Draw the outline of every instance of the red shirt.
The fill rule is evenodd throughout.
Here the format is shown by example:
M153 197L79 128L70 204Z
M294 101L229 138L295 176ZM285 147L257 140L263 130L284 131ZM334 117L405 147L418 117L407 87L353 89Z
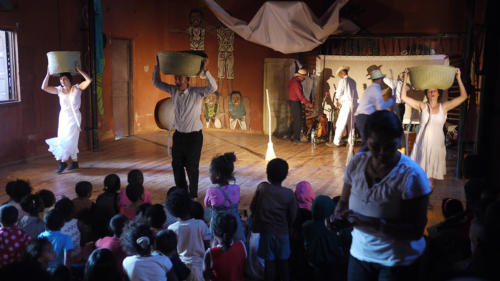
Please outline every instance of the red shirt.
M21 260L21 256L25 249L27 244L32 240L31 236L21 229L16 226L12 226L8 227L4 227L0 229L0 267Z
M219 246L211 248L210 251L212 261L212 265L211 270L214 277L214 281L222 280L243 281L243 275L244 267L246 256L246 250L243 243L240 241L234 241L230 248L225 251L222 251L222 247Z
M114 254L118 268L122 270L122 264L123 260L127 255L122 248L121 242L120 238L112 237L107 236L100 239L95 243L96 247L106 249L108 249Z
M304 97L303 92L303 88L301 82L298 77L294 77L289 81L288 85L289 95L289 100L294 101L300 101L305 104L308 105L313 105Z

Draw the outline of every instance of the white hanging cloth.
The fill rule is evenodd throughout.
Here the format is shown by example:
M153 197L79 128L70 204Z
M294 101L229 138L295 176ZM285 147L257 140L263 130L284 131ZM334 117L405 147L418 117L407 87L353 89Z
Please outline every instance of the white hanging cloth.
M307 52L324 43L329 36L345 32L350 33L356 33L360 29L353 22L339 17L340 9L350 0L339 0L333 3L319 20L306 4L300 1L287 1L283 2L269 1L264 3L249 23L231 16L213 0L204 0L208 7L222 23L246 40L261 45L265 46L285 54L303 52Z

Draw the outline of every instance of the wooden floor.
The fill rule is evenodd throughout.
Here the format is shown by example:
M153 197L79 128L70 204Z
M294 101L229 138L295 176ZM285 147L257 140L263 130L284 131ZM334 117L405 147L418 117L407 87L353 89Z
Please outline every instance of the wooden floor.
M3 187L9 181L17 179L28 179L36 191L40 189L51 189L58 199L62 196L75 197L74 186L77 181L90 181L94 187L92 196L93 200L102 192L103 180L106 175L112 173L119 174L123 189L126 184L126 175L130 169L141 169L145 177L145 188L151 192L154 204L162 202L169 187L174 185L173 175L170 163L171 159L167 152L168 134L163 131L121 139L116 141L100 143L100 152L84 152L79 154L80 169L55 175L57 164L50 155L22 164L18 164L0 168L0 202L5 202L7 198ZM204 131L204 142L200 164L199 197L201 202L207 188L211 186L208 170L211 159L216 155L226 152L235 152L237 159L235 170L236 183L241 186L241 196L240 209L248 208L256 187L262 181L266 180L265 168L267 163L264 159L267 147L267 138L263 135L254 135L209 131ZM330 196L340 195L347 152L347 147L332 148L322 144L314 146L310 143L298 144L279 139L273 139L276 156L286 160L290 165L289 174L283 185L293 189L299 181L306 180L311 183L317 195L322 194ZM431 201L434 207L428 212L429 225L436 223L442 219L439 206L442 198L449 197L464 200L463 181L454 179L454 161L448 161L447 175L445 181L440 181L431 197Z

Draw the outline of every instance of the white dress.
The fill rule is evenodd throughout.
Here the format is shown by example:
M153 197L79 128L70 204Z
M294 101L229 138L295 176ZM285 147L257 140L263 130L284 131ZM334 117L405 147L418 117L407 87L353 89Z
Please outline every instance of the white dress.
M447 117L443 110L442 104L440 102L438 113L433 114L429 104L426 104L426 110L421 111L420 122L420 128L417 135L411 155L411 159L418 163L423 169L427 175L428 178L443 180L446 173L446 157L445 136L443 130L444 125Z
M75 161L77 160L79 133L80 133L81 115L80 111L81 99L81 91L75 84L68 94L62 93L62 86L57 86L58 95L61 109L59 114L58 129L57 137L44 140L49 146L49 150L54 156L57 161L66 161L70 158Z

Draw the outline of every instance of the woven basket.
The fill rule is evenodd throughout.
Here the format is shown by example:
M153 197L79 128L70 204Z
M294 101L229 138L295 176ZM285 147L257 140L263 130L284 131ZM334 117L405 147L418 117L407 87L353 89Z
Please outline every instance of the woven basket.
M437 65L423 65L409 68L410 72L410 77L411 83L414 88L418 90L433 89L437 88L438 89L445 90L449 89L452 85L454 81L456 72L455 68L449 66Z
M78 74L75 68L75 64L81 66L80 53L79 51L52 51L47 53L49 73L52 75L61 73L68 72L72 74Z
M175 51L167 51L163 52L158 52L157 54L159 63L160 71L165 74L181 75L190 77L197 76L201 72L203 56L185 51L173 52Z

